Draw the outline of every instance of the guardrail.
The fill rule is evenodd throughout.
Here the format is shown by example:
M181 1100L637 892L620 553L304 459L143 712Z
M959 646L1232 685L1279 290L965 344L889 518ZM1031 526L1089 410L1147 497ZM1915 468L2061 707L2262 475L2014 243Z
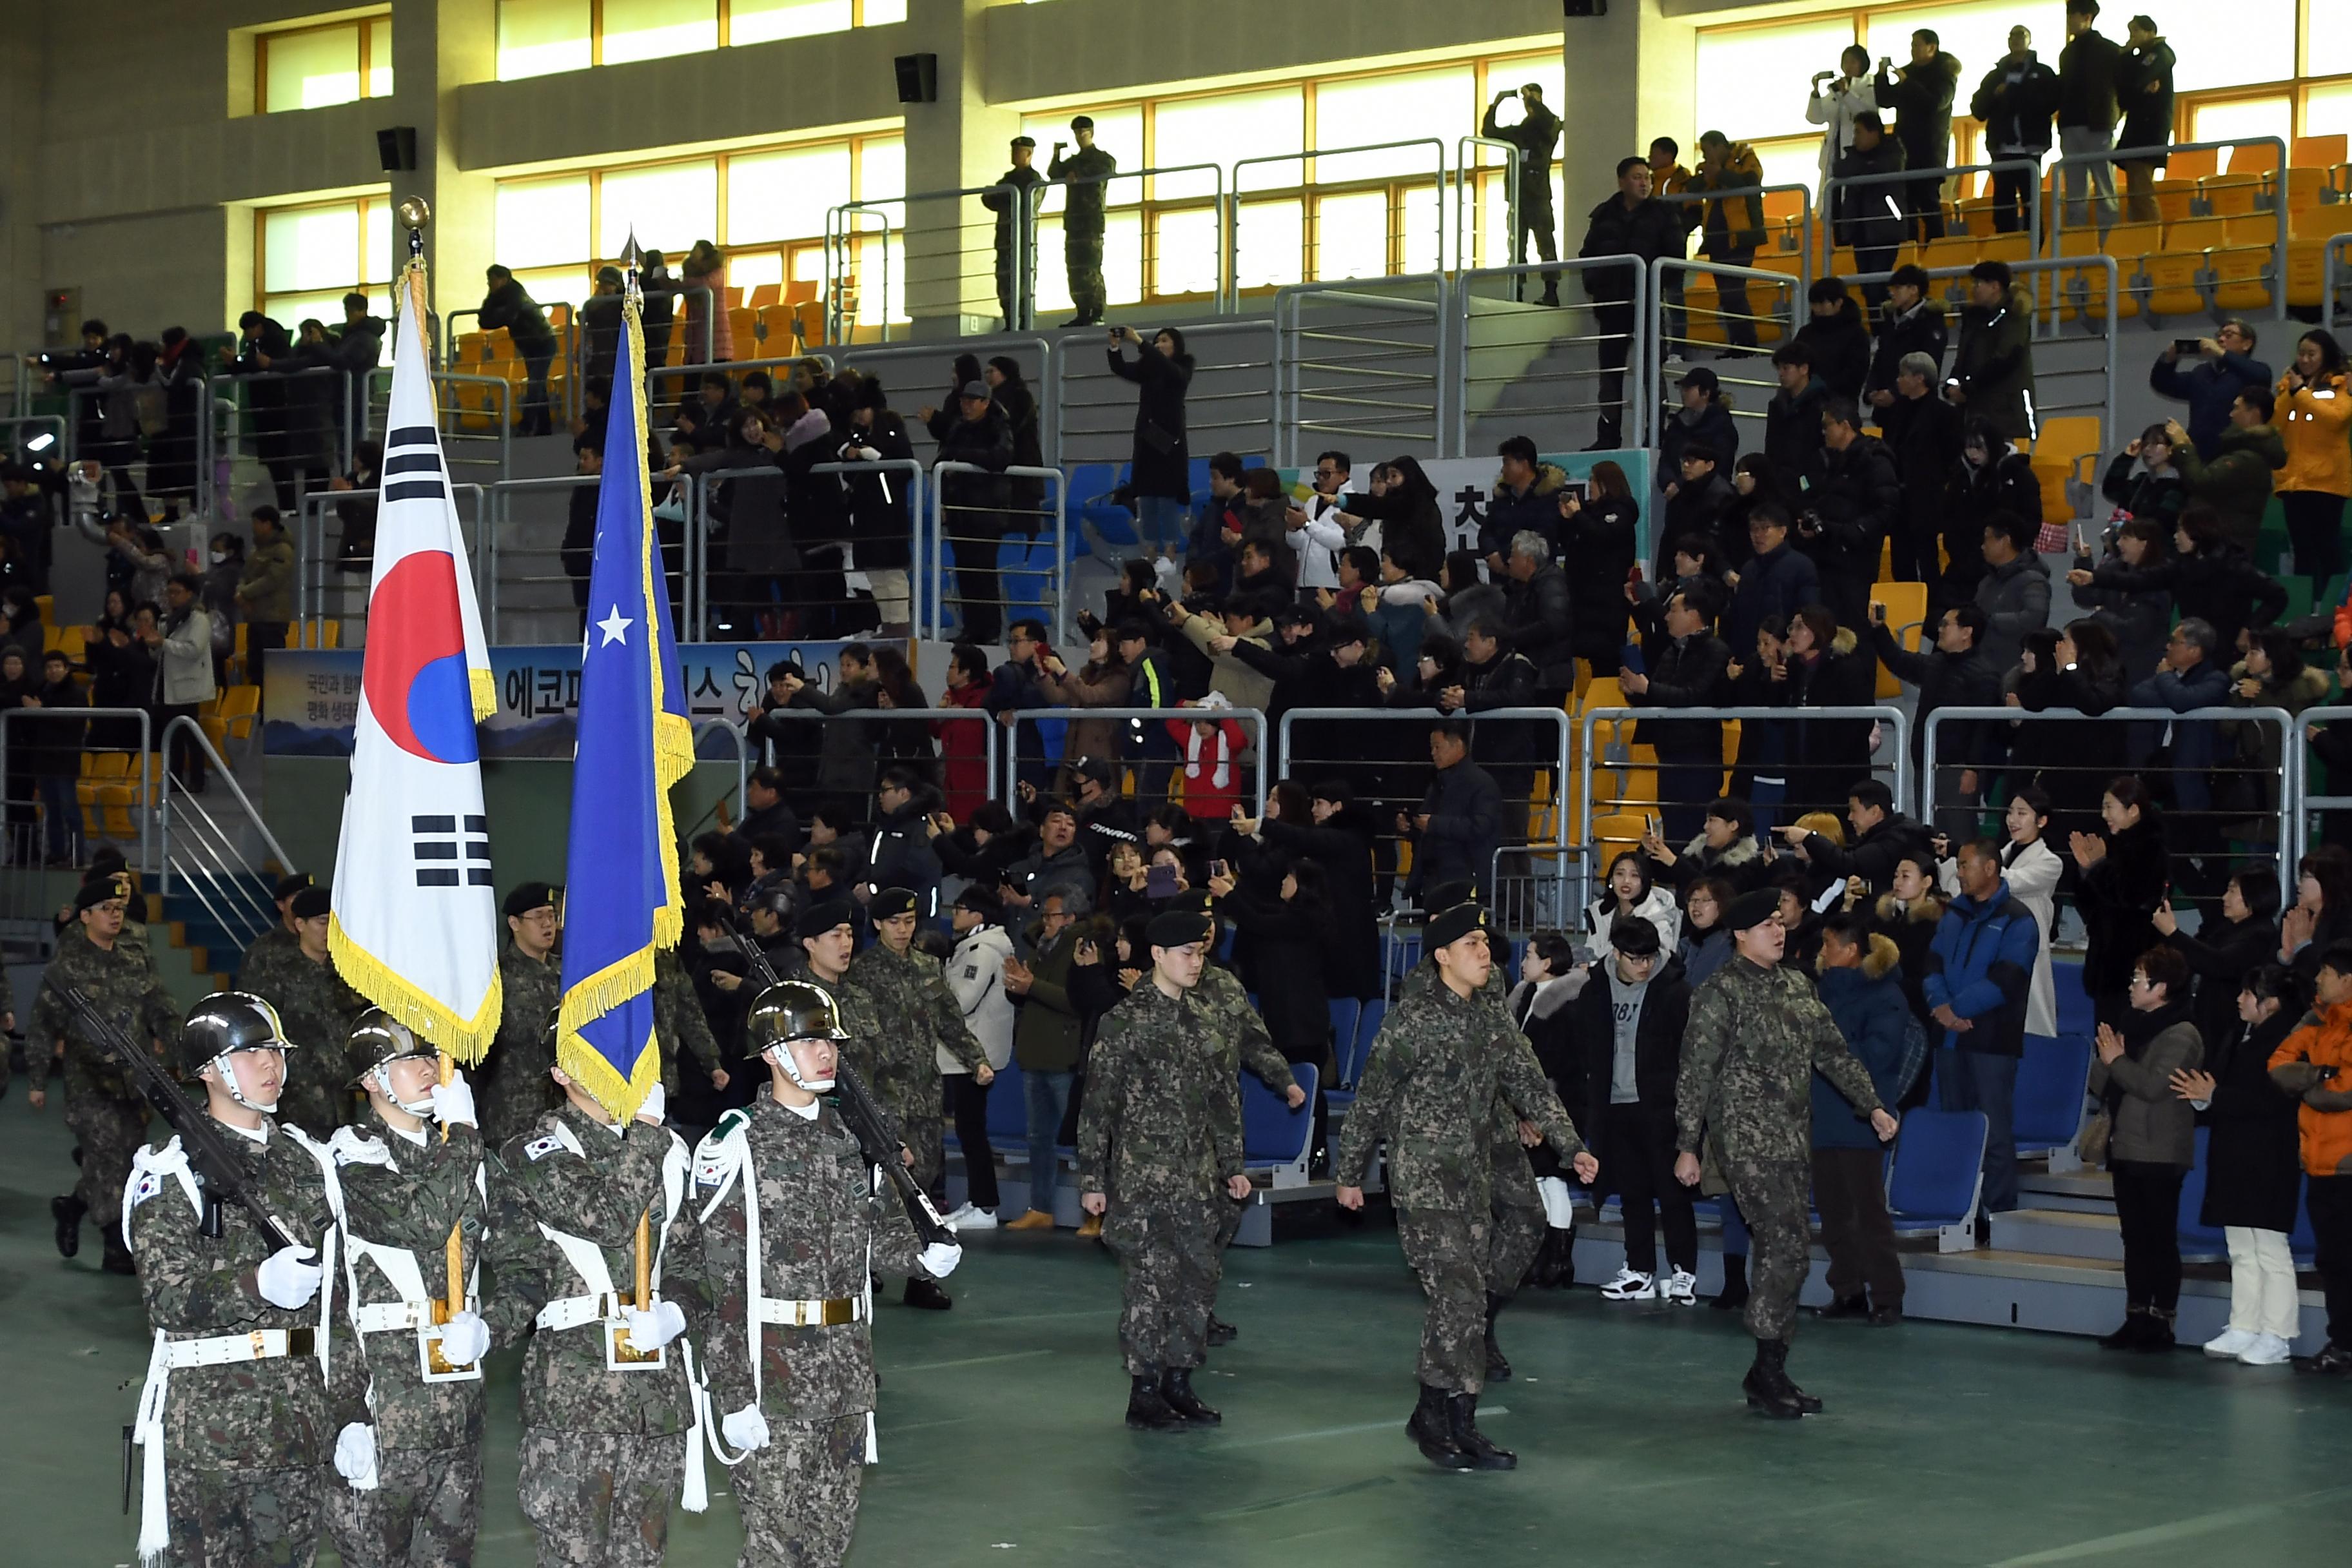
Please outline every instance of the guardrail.
M2308 795L2312 764L2311 745L2313 731L2324 725L2352 722L2352 706L2322 704L2306 709L2295 715L2293 742L2288 748L2284 784L2294 803L2291 853L2283 853L2282 860L2296 864L2313 847L2315 815L2322 812L2352 810L2352 795L2339 793L2322 795ZM2330 784L2339 792L2352 783L2352 778L2337 779L2330 769ZM2293 887L2283 888L2284 901L2292 902Z
M1262 815L1267 795L1269 777L1266 715L1255 708L1169 708L1107 706L1103 707L1053 707L1008 710L1010 739L1003 749L1004 765L995 797L1017 816L1024 805L1018 792L1024 761L1019 733L1024 726L1049 721L1079 722L1091 721L1164 722L1213 722L1231 720L1247 726L1250 739L1244 754L1253 758L1255 786L1253 816ZM1024 760L1050 768L1076 760L1066 755L1057 758L1032 757ZM1123 766L1135 764L1135 759L1125 755L1128 746L1123 733L1118 755L1109 759ZM1182 772L1181 761L1173 765L1171 779Z
M1318 148L1237 160L1231 166L1229 214L1223 236L1229 310L1237 310L1244 284L1241 232L1244 208L1245 169L1297 165L1297 178L1260 180L1247 193L1260 203L1296 189L1309 205L1301 214L1300 279L1327 283L1349 280L1327 276L1323 268L1322 205L1350 194L1340 188L1354 181L1378 181L1384 198L1389 183L1421 180L1423 173L1418 166L1400 174L1376 155L1426 148L1433 156L1427 174L1435 194L1426 255L1416 256L1408 233L1389 231L1384 199L1381 269L1354 281L1387 280L1443 268L1445 229L1443 198L1447 177L1444 142L1429 136L1328 149ZM1362 171L1350 170L1351 160L1373 165Z
M792 722L889 724L923 723L935 742L940 726L977 724L982 731L982 783L980 793L987 798L996 797L1002 775L1000 765L999 725L995 715L983 709L950 708L898 709L856 708L832 714L814 708L788 707L763 710L760 718ZM762 742L762 761L772 766L777 763L776 746L772 735ZM942 765L962 759L934 756L911 759L917 764L932 763ZM871 794L871 784L856 794ZM877 770L884 763L877 757Z
M1720 385L1729 389L1732 418L1760 426L1780 386L1769 356L1778 344L1793 338L1805 316L1807 283L1789 272L1663 257L1652 262L1647 331L1661 379L1643 406L1652 422L1673 416L1664 411L1664 366L1671 361L1691 363L1700 348L1725 350L1726 357L1714 367ZM1712 289L1693 288L1691 279L1707 278ZM1746 447L1759 451L1764 444L1760 435ZM1657 488L1680 475L1657 475Z
M1499 237L1507 256L1517 240L1518 194L1524 154L1516 142L1480 135L1465 135L1458 139L1455 151L1454 246L1444 264L1455 271L1500 262L1499 256L1490 260L1482 254L1489 234L1479 220L1487 209L1484 188L1487 174L1500 174L1502 184L1503 234ZM1487 163L1481 154L1487 150L1502 154L1499 163Z
M1275 321L1268 320L1205 322L1181 328L1196 364L1185 398L1187 450L1195 458L1228 448L1243 455L1272 454L1281 415L1276 371L1280 339ZM1123 464L1132 459L1134 403L1080 398L1073 391L1081 384L1099 386L1118 379L1108 368L1108 357L1091 362L1101 368L1085 371L1076 368L1087 357L1084 338L1066 338L1057 344L1049 361L1051 426L1050 459L1065 467L1091 462ZM1222 344L1263 342L1263 358L1248 350L1225 351Z
M44 720L80 722L107 719L137 720L140 732L138 789L133 805L139 850L136 867L143 872L153 867L152 856L153 816L150 806L155 798L152 773L156 754L153 750L153 715L146 709L109 707L105 708L0 708L0 790L8 776L8 725L12 722L37 722ZM86 732L81 751L100 750L115 751L121 748L90 748Z
M950 533L946 515L950 510L982 517L1051 519L1054 545L1050 589L1037 603L1053 629L1056 645L1066 640L1069 614L1067 587L1069 569L1067 477L1059 468L1013 466L999 471L957 461L934 464L927 552L930 571L931 637L944 640L948 601L947 562L953 557L960 590L953 597L963 609L963 640L971 640L971 606L983 602L1002 619L1007 608L999 582L1000 576L1034 574L1022 568L1004 574L998 565L1002 539L1015 533L1044 534L1045 529L1010 524L991 533L984 523L973 533ZM948 500L949 480L959 477L1011 481L1043 480L1053 486L1054 504L1022 505L1019 489L1008 488L1002 506Z
M1814 188L1809 184L1789 183L1742 186L1658 195L1654 198L1678 206L1713 202L1739 203L1754 200L1759 219L1756 228L1764 240L1757 248L1759 253L1791 255L1800 258L1800 289L1810 287L1820 257L1815 248L1816 204ZM1800 211L1796 230L1777 229L1763 212L1763 199L1772 194L1792 193L1799 198ZM1699 224L1692 226L1693 232L1704 235L1704 211Z
M2042 222L2040 195L2041 165L2038 159L2016 158L1974 163L1852 176L1831 176L1823 181L1822 200L1829 221L1829 234L1832 247L1853 245L1851 240L1839 238L1840 231L1856 220L1839 212L1838 195L1842 193L1883 185L1894 185L1899 193L1930 178L1937 182L1939 213L1941 185L1965 174L1986 174L1990 189L2002 174L2024 175L2029 193L2028 210L2029 255L2039 257L2042 251ZM1907 209L1902 214L1906 239L1917 220Z
M1225 308L1227 277L1221 266L1229 216L1224 169L1216 163L1198 163L1117 172L1107 176L1048 177L1037 204L1038 239L1033 258L1033 307L1051 310L1073 309L1101 322L1107 307L1136 307L1148 299L1163 304L1203 300L1219 311ZM1070 284L1066 213L1072 190L1106 186L1101 205L1105 224L1091 261L1103 287L1101 299L1082 302ZM1186 219L1207 218L1209 245L1200 250L1171 249L1165 243ZM1112 222L1125 216L1135 219L1134 245L1111 247ZM1055 247L1042 231L1059 218L1062 247L1060 289L1054 289ZM1044 273L1045 286L1035 286L1035 273ZM1131 281L1123 276L1129 264L1134 269ZM1133 182L1127 193L1115 189Z
M1423 447L1431 458L1441 454L1454 397L1445 372L1449 340L1444 276L1433 272L1374 279L1296 284L1277 289L1275 298L1276 430L1276 465L1296 466L1302 452L1332 441L1377 439ZM1413 329L1426 321L1426 342Z
M909 563L898 573L907 583L906 614L892 616L878 585L873 581L876 569L853 562L853 570L866 574L885 625L903 624L912 628L931 624L926 616L925 587L937 585L929 553L935 542L917 522L930 516L925 499L927 475L922 461L911 458L814 465L812 473L835 475L846 480L861 476L873 477L882 483L884 505L895 507L906 517ZM855 513L855 496L854 491L845 504Z
M2272 258L2264 276L2276 315L2283 319L2286 310L2286 275L2290 226L2285 184L2289 152L2285 139L2274 135L2174 144L2160 148L2123 148L2063 156L2050 163L2053 182L2046 196L2050 206L2049 249L2053 257L2061 253L2068 221L2066 210L2070 205L2082 205L2085 212L2100 201L2086 177L2083 196L2070 200L2063 191L2070 170L2113 169L2121 164L2197 152L2232 150L2242 147L2268 147L2274 152L2270 170L2246 175L2250 181L2266 176L2274 184L2269 197L2274 226ZM2122 195L2116 195L2118 216L2096 224L2102 235L2116 222L2121 222ZM2044 195L2037 188L2035 199L2039 205ZM2257 210L2263 198L2256 196Z
M331 507L341 523L343 507L380 507L383 492L380 488L306 491L300 498L293 538L297 560L295 618L299 625L355 619L364 626L372 573L364 569L352 574L349 587L355 591L356 603L332 608L328 605L331 575L347 557L350 541L339 532L338 544L347 547L329 554L327 536L328 511ZM488 486L475 482L452 483L453 506L461 496L472 500L471 515L460 509L460 525L470 525L467 543L476 578L478 600L483 604L486 627L492 626L497 586L494 562L498 542L487 498L504 487L540 487L575 480L499 481Z
M1613 407L1620 437L1614 445L1630 447L1648 446L1652 398L1647 390L1657 355L1644 350L1644 327L1655 285L1649 270L1638 256L1582 258L1464 271L1454 282L1451 329L1458 372L1445 378L1454 386L1451 442L1457 456L1471 451L1470 424L1495 410L1504 387L1535 387L1535 401L1514 404L1507 412L1512 433L1528 433L1530 418L1553 420L1554 439L1538 437L1538 447L1586 446L1589 438L1570 423L1590 415L1606 427ZM1520 285L1532 274L1556 275L1579 292L1596 271L1624 277L1632 285L1624 301L1567 300L1556 307L1519 302ZM1579 362L1572 367L1543 368L1563 351ZM1593 390L1589 399L1578 395L1588 383Z
M751 750L746 733L724 721L706 721L692 727L695 757L698 766L701 760L701 742L706 735L720 731L728 736L737 762L737 783L732 795L739 822L746 808Z
M2168 776L2177 794L2184 783L2203 793L2204 805L2173 805L2165 820L2189 822L2195 840L2168 846L2175 857L2221 856L2218 828L2226 822L2267 818L2277 821L2278 875L2283 908L2294 902L2294 858L2282 851L2296 841L2295 805L2302 790L2303 747L2286 742L2308 728L2281 707L2208 707L2179 711L2165 708L2116 707L2093 717L2075 710L2029 710L2007 707L1952 707L1935 710L1922 727L1921 776L1931 790L1938 776L1937 736L1950 722L2025 725L2053 723L2149 725L2158 732L2125 738L2131 753L2156 749L2164 727L2186 724L2253 721L2279 726L2282 761L2277 774L2220 763L2156 768L2146 755L2130 754L2119 767L2097 760L2040 771L2085 773L2103 794L2108 778L2122 774ZM2278 796L2265 808L2212 805L2213 787L2240 776L2254 782L2275 778ZM2074 826L2096 828L2087 818L2095 813L2099 795L2088 790L2052 788L2062 815L2075 815ZM1979 759L1980 766L2015 777L2016 770L2000 762ZM2313 709L2309 713L2352 715L2352 709Z
M69 428L64 416L50 414L18 414L0 418L0 432L5 432L11 458L18 461L36 457L62 463L68 460Z
M159 893L170 896L176 870L184 891L194 897L216 925L237 941L241 951L278 923L278 911L257 880L264 873L246 861L229 829L194 796L179 790L168 766L161 782L157 817L160 848ZM207 760L213 779L222 781L284 876L298 869L196 721L184 715L170 721L160 740L164 752L170 752L175 735L184 735ZM174 806L179 813L184 856L174 855Z

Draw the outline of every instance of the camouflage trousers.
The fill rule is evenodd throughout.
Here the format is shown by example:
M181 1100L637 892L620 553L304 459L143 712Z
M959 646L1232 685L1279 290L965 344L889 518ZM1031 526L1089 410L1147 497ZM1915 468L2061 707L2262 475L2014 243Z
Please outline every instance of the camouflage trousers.
M304 1467L278 1469L207 1469L173 1455L167 1461L166 1497L170 1515L169 1560L174 1568L309 1568L315 1559L323 1490L327 1483L342 1484L330 1468Z
M119 1234L123 1190L131 1170L134 1153L147 1142L147 1110L142 1100L121 1100L92 1094L68 1095L65 1119L83 1152L75 1192L88 1206L89 1216L105 1234Z
M770 1446L752 1454L731 1472L745 1537L738 1568L828 1568L843 1561L854 1533L861 1489L867 1425L866 1415L856 1415L814 1421L772 1422Z
M474 1560L481 1478L479 1444L437 1448L383 1448L378 1451L379 1487L362 1492L334 1477L328 1483L325 1513L328 1534L347 1568L468 1568Z
M929 1114L905 1114L898 1108L888 1108L900 1121L902 1137L915 1160L910 1172L926 1192L940 1193L944 1178L944 1123L935 1104Z
M1506 1301L1515 1296L1541 1247L1547 1226L1546 1215L1528 1159L1515 1142L1507 1162L1498 1152L1491 1173L1489 1250L1486 1289Z
M520 1500L523 1515L537 1531L539 1568L656 1568L664 1557L672 1504L680 1490L686 1442L683 1435L646 1436L532 1427L525 1430L520 1445Z
M1205 1334L1218 1276L1220 1215L1216 1206L1229 1204L1221 1193L1198 1199L1130 1205L1113 1198L1104 1220L1103 1240L1121 1264L1123 1293L1118 1334L1122 1354L1130 1375L1200 1366L1203 1359Z
M1807 1161L1744 1159L1722 1162L1731 1193L1751 1234L1748 1268L1749 1295L1743 1321L1753 1338L1786 1341L1791 1339L1799 1298L1810 1268L1809 1193L1810 1169Z
M1485 1298L1493 1253L1492 1221L1486 1213L1400 1208L1396 1212L1400 1243L1426 1298L1418 1369L1420 1383L1450 1393L1475 1393L1482 1389L1486 1362Z

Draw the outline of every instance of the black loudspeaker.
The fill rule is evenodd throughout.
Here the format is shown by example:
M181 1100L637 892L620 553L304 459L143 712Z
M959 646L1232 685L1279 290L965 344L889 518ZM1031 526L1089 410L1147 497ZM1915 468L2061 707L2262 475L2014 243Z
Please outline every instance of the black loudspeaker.
M1606 16L1608 9L1607 0L1563 0L1564 16L1570 17L1586 17Z
M929 103L938 101L938 58L934 52L895 57L894 61L898 100L901 103Z
M386 172L414 171L417 167L416 130L409 125L380 129L376 133L382 169Z

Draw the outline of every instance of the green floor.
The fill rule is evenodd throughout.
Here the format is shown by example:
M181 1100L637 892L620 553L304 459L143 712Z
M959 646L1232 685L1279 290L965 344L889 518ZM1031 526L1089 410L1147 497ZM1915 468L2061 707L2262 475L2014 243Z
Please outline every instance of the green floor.
M2176 1356L2124 1361L2080 1340L1948 1327L1816 1330L1801 1339L1794 1367L1830 1412L1790 1428L1749 1417L1736 1394L1748 1345L1724 1313L1610 1307L1587 1289L1528 1300L1504 1320L1519 1377L1490 1394L1490 1434L1522 1456L1515 1475L1447 1476L1425 1468L1403 1438L1420 1306L1388 1229L1376 1221L1364 1233L1234 1254L1223 1311L1243 1331L1202 1380L1227 1423L1213 1435L1140 1436L1119 1425L1125 1385L1115 1358L1116 1268L1070 1236L982 1237L968 1253L950 1314L882 1313L882 1465L871 1470L854 1563L882 1564L1411 1564L1519 1561L1836 1565L2092 1563L2319 1565L2347 1561L2343 1520L2352 1497L2352 1386ZM134 1525L120 1513L120 1437L147 1356L134 1288L95 1270L96 1236L69 1265L53 1253L46 1203L68 1171L62 1127L26 1108L20 1087L0 1107L0 1281L10 1349L0 1447L13 1563L65 1568L130 1563ZM512 1365L496 1374L481 1564L529 1564L531 1542L513 1501ZM739 1532L724 1495L702 1519L678 1517L669 1561L694 1566L733 1563Z

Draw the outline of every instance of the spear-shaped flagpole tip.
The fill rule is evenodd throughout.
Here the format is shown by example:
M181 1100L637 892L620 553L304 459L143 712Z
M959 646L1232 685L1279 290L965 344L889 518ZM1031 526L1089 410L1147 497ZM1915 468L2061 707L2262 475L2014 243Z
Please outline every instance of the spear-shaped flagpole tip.
M632 298L640 292L639 279L642 251L631 226L622 253L625 277L625 290Z

